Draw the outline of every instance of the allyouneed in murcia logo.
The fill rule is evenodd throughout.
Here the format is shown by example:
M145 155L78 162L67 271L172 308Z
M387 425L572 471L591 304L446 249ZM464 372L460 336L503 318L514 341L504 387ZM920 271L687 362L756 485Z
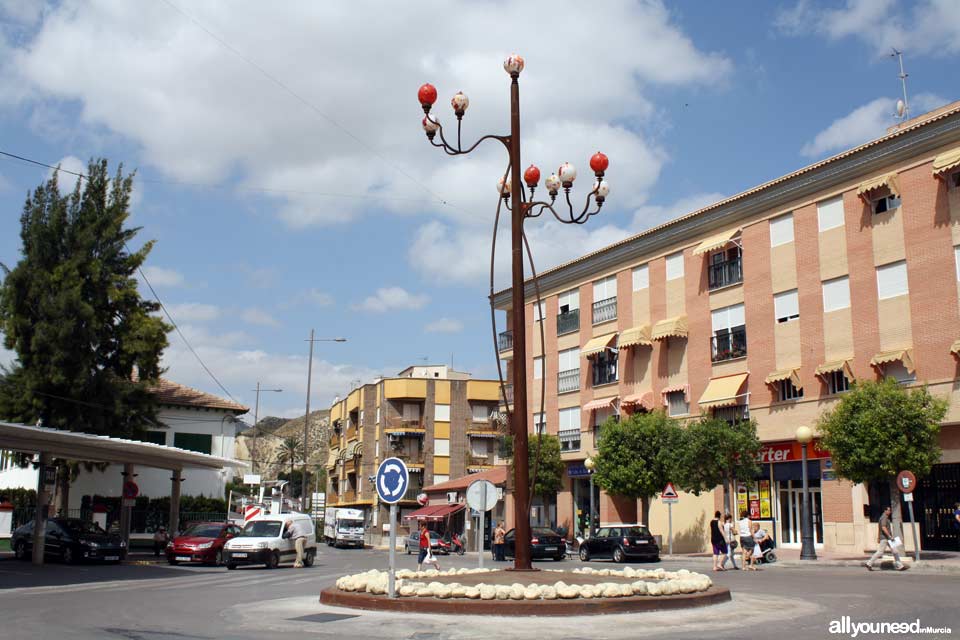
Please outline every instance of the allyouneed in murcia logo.
M936 634L950 635L952 630L948 627L937 628L928 626L922 626L919 619L912 622L853 622L849 616L843 616L838 620L832 620L829 625L828 630L830 634L844 634L854 638L861 634L888 634L892 635L901 634L909 634L914 635L927 634L938 635Z

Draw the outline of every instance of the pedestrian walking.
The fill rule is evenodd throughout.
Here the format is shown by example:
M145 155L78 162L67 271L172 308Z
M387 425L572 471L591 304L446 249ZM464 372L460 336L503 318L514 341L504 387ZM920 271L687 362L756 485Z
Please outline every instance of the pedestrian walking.
M893 556L896 569L901 571L908 569L902 562L897 548L899 543L892 534L891 521L892 508L888 506L884 510L882 515L878 522L877 550L874 553L864 564L867 569L873 571L873 564L877 559L881 559L886 549L889 549Z
M754 565L753 554L755 543L753 537L752 523L749 517L749 512L745 510L741 510L741 518L738 523L739 543L741 548L742 570L757 570Z
M727 546L728 552L721 566L725 566L727 560L729 560L735 570L739 569L735 561L735 551L738 546L732 515L728 513L724 515L723 529L723 533Z
M438 571L440 570L439 562L433 554L431 546L431 539L426 522L421 522L420 526L419 549L417 572L421 571L423 563L433 564Z
M716 511L714 517L710 523L710 531L711 543L713 551L713 571L723 571L723 564L725 561L727 553L727 543L721 528L721 511Z
M504 545L506 532L504 526L504 524L501 520L498 524L494 532L494 561L505 561L505 556Z

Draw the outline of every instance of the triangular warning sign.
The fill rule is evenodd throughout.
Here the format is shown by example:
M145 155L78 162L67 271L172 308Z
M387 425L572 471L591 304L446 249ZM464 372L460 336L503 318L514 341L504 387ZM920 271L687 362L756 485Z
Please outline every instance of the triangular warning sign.
M665 487L661 494L661 498L678 498L678 495L676 491L672 482L668 482Z

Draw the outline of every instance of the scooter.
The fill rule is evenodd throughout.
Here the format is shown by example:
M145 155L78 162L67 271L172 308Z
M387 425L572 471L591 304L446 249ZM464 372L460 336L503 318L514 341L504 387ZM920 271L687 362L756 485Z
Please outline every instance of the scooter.
M450 546L450 550L456 553L461 556L465 554L465 547L460 538L458 534L453 534L451 539Z

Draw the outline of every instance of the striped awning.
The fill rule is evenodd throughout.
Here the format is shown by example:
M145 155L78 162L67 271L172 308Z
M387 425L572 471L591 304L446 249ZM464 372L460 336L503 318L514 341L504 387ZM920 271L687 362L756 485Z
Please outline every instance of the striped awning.
M651 412L654 408L654 395L652 390L641 393L628 395L621 400L621 406L634 406L638 405Z
M618 399L618 395L610 397L592 400L581 407L588 411L592 411L609 407L612 407Z
M693 251L693 255L702 255L721 248L733 241L734 237L741 232L741 228L737 227L709 237L700 243Z
M888 188L892 195L899 197L900 193L897 176L896 172L887 174L861 183L856 194L863 200L867 200L871 197L871 193L883 188Z
M683 392L685 399L689 400L690 388L689 384L680 384L678 385L669 386L661 390L661 394L664 400L664 404L668 403L667 402L667 395L671 393L679 392Z
M744 404L740 401L744 395L741 390L748 377L748 373L741 373L717 378L712 378L698 402L702 409L706 409Z
M823 377L829 374L839 371L843 371L848 380L852 381L854 377L852 371L849 358L825 363L816 368L815 373L818 377Z
M938 156L934 159L932 170L934 176L939 178L943 177L954 169L960 168L960 147L959 147Z
M362 454L362 442L356 442L346 449L349 451L348 457L360 457Z
M879 367L885 364L900 361L909 373L914 373L914 366L912 358L912 349L900 349L882 352L875 355L871 360L871 365L875 367Z
M960 356L960 339L957 339L952 345L950 350L951 354L958 356Z
M671 337L687 337L687 317L683 315L657 322L653 327L651 335L651 340L662 340Z
M581 356L588 357L594 355L608 348L617 337L617 333L611 333L596 337L595 337L588 341L581 351Z
M650 325L642 325L625 330L621 333L618 342L618 347L622 348L634 346L648 346L652 345L650 337L651 330Z
M795 387L801 388L801 384L799 374L797 369L794 368L790 369L784 369L772 372L765 379L765 384L770 385L775 384L788 379L792 382Z

